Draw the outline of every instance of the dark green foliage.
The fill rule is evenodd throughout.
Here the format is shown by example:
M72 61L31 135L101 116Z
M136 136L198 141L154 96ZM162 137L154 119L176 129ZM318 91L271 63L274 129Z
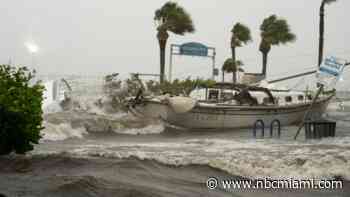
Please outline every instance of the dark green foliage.
M322 4L323 3L326 4L330 4L337 1L338 0L323 0Z
M167 81L161 84L157 82L153 81L148 81L146 84L149 91L156 95L158 95L168 93L172 95L186 95L190 94L191 91L198 87L210 87L216 83L215 81L210 80L206 80L200 79L192 80L189 78L185 79L187 80L181 80L175 79L172 83Z
M237 83L237 77L236 73L237 71L237 67L243 65L242 62L236 60L236 47L242 47L244 43L245 44L246 44L252 40L250 30L248 27L240 23L236 23L231 31L232 32L231 43L231 50L232 54L231 63L226 65L225 69L223 66L223 71L229 72L232 72L232 77L233 83ZM223 81L224 79L224 72L223 73Z
M245 25L240 23L236 23L231 31L232 33L231 42L231 46L237 47L241 47L243 44L247 44L248 42L252 41L251 32L250 34L250 29L246 26Z
M232 78L234 83L236 83L236 72L238 71L242 71L240 72L245 71L240 67L244 65L242 61L238 60L237 60L234 62L232 58L228 58L224 63L222 67L222 72L232 73Z
M271 15L265 19L260 27L261 33L261 40L260 44L259 49L262 54L262 64L263 68L262 73L266 78L267 67L268 55L270 51L272 46L277 46L281 44L286 44L290 42L294 42L296 40L296 36L291 30L289 25L285 19L277 17L276 15Z
M184 33L191 33L195 31L192 20L190 16L186 11L186 10L174 2L167 2L159 9L155 11L155 15L154 20L158 22L158 30L161 29L172 32L179 35L184 35Z
M233 62L232 58L227 58L222 67L222 71L230 73L239 71L243 71L242 67L241 69L240 67L243 65L244 65L242 61L238 60L235 61L237 62Z
M30 81L34 78L34 74L24 67L18 68L12 67L8 65L0 65L0 154L8 154L14 151L19 154L24 154L29 151L33 150L33 144L38 144L40 137L40 130L42 130L42 102L43 98L42 96L44 87L37 83L37 84L30 85Z
M261 45L269 45L267 46L262 47L265 48L272 45L274 45L285 44L289 42L292 42L296 40L296 36L292 33L288 24L286 20L285 19L279 18L275 15L271 15L263 21L262 25L260 26L262 41Z

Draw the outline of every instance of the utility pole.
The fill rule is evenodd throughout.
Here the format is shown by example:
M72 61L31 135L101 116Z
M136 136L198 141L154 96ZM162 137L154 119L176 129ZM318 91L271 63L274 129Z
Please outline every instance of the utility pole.
M323 59L324 40L324 10L325 4L324 0L323 0L321 5L320 8L320 16L319 33L319 49L318 66L320 67L321 64Z

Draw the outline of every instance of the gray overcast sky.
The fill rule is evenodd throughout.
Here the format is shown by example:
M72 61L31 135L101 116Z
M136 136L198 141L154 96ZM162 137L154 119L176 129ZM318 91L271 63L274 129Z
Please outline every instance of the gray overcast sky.
M11 57L13 63L23 65L31 65L31 58L23 43L30 41L37 43L41 49L34 60L38 65L37 70L42 74L102 74L110 72L120 72L125 74L136 71L140 72L155 73L159 71L159 52L153 16L155 10L164 4L166 0L152 0L142 1L130 0L126 1L114 0L2 0L0 8L0 22L1 26L0 37L0 63L7 63ZM171 35L168 43L181 43L191 41L198 41L217 48L217 65L221 66L225 59L230 56L229 42L230 38L230 31L234 23L241 22L249 26L253 34L254 41L245 47L238 49L238 58L244 61L246 71L257 72L261 70L261 56L258 50L259 38L259 26L264 18L272 14L276 14L287 19L298 38L296 43L273 48L270 54L269 75L273 77L278 75L299 72L316 65L317 59L318 35L318 11L321 0L297 0L293 1L275 0L178 0L179 4L183 6L192 16L196 27L196 33L182 37ZM345 44L350 42L350 28L347 21L350 17L347 11L350 7L350 0L339 0L326 8L326 54L332 54L350 60L350 46ZM207 77L210 72L210 61L197 58L182 57L175 59L175 76L182 77L189 75ZM350 71L345 75L350 76Z

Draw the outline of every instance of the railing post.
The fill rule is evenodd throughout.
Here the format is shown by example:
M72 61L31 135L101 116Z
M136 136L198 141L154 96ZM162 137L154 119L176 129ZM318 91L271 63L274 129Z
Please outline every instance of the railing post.
M253 131L253 135L255 139L257 135L257 131L259 124L261 127L262 131L261 135L263 139L264 137L264 133L265 125L263 121L264 120L257 120L254 125Z
M277 129L278 134L278 138L282 137L281 136L281 124L279 120L276 119L272 121L270 127L270 136L272 139L273 135L274 127L277 123L277 127L278 131Z

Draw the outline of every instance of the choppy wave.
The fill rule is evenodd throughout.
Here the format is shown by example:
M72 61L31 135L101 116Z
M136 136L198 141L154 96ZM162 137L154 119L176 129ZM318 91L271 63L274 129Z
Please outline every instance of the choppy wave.
M201 165L191 164L184 166L179 166L165 165L154 160L144 159L139 159L134 157L130 157L126 159L106 158L79 158L66 153L60 153L62 154L38 155L22 157L0 157L0 187L1 194L8 196L21 196L56 197L67 196L82 197L89 196L93 197L108 196L118 196L122 197L139 196L165 197L182 196L204 197L207 196L243 196L250 197L259 195L266 196L284 196L288 197L297 196L305 196L316 197L320 196L341 197L348 196L349 188L349 182L345 181L343 190L299 190L295 191L291 190L273 190L273 195L271 195L272 190L263 191L253 190L207 190L205 183L209 177L216 177L220 180L227 179L228 176L231 179L242 180L243 177L230 175L223 171L208 165Z
M179 166L196 164L207 165L223 170L233 175L237 175L252 178L267 177L280 178L284 177L305 178L331 178L340 176L350 181L350 137L345 138L325 139L321 141L309 142L293 142L273 140L223 140L215 139L193 140L187 140L183 142L163 143L122 143L92 144L73 149L70 153L80 156L88 156L110 158L124 158L135 157L144 160L151 159L165 164Z
M53 141L64 140L70 138L83 138L85 134L86 135L88 134L85 128L72 128L70 124L64 123L58 124L54 124L46 122L44 124L45 129L41 132L42 136L42 139L40 140L46 140Z
M64 140L70 138L82 138L92 133L97 134L112 134L110 133L122 134L135 135L158 134L164 131L164 127L159 121L155 120L139 119L129 114L125 113L119 113L107 115L100 115L95 113L78 111L67 111L65 112L59 112L47 114L44 116L45 124L44 122L45 129L41 131L44 140L53 140L51 141Z
M235 139L225 140L216 138L206 139L194 139L189 136L190 139L179 141L173 139L168 142L156 142L144 143L95 141L76 147L65 150L71 154L78 156L98 157L120 159L135 157L141 160L154 160L164 164L177 166L200 165L210 166L227 172L234 175L252 178L267 177L280 178L284 177L307 178L322 178L343 177L350 181L350 137L343 136L332 139L324 139L320 141L307 141L309 142L269 139L262 140L248 139ZM73 110L73 111L50 113L45 116L47 127L44 131L44 140L63 140L69 138L82 138L92 132L103 134L107 132L132 135L145 134L157 134L163 132L164 128L160 123L137 119L124 113L108 114L102 114ZM348 112L338 111L332 111L328 117L338 120L338 130L350 129L350 123L341 119L348 117ZM44 150L39 154L45 154Z
M232 175L237 175L252 178L267 177L280 178L284 177L307 178L329 178L340 176L350 181L350 137L346 135L332 139L324 139L320 141L310 141L306 142L298 141L269 139L261 140L237 138L230 139L213 137L207 139L203 137L197 138L189 135L181 140L173 139L145 142L121 141L116 142L100 141L84 141L78 146L69 147L63 150L70 154L80 157L93 157L119 159L135 157L141 160L154 160L164 164L176 166L204 165L223 170ZM86 138L91 132L100 134L113 133L133 135L146 134L157 134L165 131L161 123L153 121L137 119L122 112L113 111L110 100L102 94L76 96L64 107L53 104L46 112L44 116L46 128L43 132L44 140L60 141L70 138ZM327 118L338 120L338 130L345 130L350 128L350 119L347 118L350 110L346 108L350 103L344 103L345 108L340 109L339 103L331 103ZM35 154L45 154L46 150L40 150Z
M56 113L61 112L63 111L62 106L61 108L60 102L53 102L49 104L43 108L44 115L45 114Z
M0 158L0 193L9 196L18 196L59 197L63 196L86 197L116 196L121 197L141 196L144 197L156 197L191 196L195 197L212 196L226 196L227 193L220 191L213 191L209 193L205 188L204 184L207 177L203 172L219 175L223 175L224 173L209 167L203 166L188 166L185 168L176 168L164 165L152 160L140 160L135 158L131 158L122 160L115 159L101 158L96 159L78 158L64 153L44 156L29 156L22 158ZM25 174L25 179L17 175L18 173ZM16 174L11 179L7 178L12 174Z
M161 133L164 129L162 125L157 121L151 120L138 119L126 113L123 104L123 100L128 94L128 89L126 84L120 81L106 86L102 77L97 80L89 80L77 78L71 80L72 90L61 95L64 99L55 100L52 95L53 91L64 90L59 86L53 89L53 86L59 84L52 80L47 82L47 90L46 95L51 98L45 99L45 104L43 109L44 113L45 128L42 132L43 136L43 140L53 140L51 141L64 140L70 138L82 138L90 133L114 133L135 135L142 134L156 134Z
M163 125L159 123L160 124L154 124L148 125L142 128L129 128L125 129L117 130L115 132L120 134L137 135L155 134L158 134L163 132L164 131L164 127Z

